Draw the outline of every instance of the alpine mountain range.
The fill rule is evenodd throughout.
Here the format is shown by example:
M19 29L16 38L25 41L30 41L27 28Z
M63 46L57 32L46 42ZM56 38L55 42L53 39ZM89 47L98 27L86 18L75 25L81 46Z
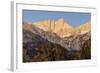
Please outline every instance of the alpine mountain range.
M65 22L63 18L61 18L57 20L42 20L37 22L29 23L23 23L23 62L32 62L36 61L34 62L43 61L51 61L68 60L75 60L86 59L90 59L91 57L91 22L89 21L85 23L75 27L71 26L68 22Z

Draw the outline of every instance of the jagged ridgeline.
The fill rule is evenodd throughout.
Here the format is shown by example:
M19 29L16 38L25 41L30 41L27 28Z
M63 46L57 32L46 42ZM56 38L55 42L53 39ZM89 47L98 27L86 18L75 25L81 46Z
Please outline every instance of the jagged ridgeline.
M78 60L87 59L91 59L91 23L89 22L86 23L81 25L82 26L74 27L70 26L68 23L64 22L64 19L62 18L56 21L52 20L47 20L31 23L23 23L23 62L32 62L49 61L56 61L73 60Z

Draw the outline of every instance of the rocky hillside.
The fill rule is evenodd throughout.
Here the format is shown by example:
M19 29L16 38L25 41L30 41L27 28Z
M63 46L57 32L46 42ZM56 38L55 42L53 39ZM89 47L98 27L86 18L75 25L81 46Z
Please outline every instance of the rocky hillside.
M91 41L90 24L89 22L80 26L76 28L71 27L68 23L65 23L63 19L60 19L56 21L46 20L48 21L42 21L29 24L27 23L23 24L23 62L32 62L36 61L34 62L43 61L52 61L67 60L71 60L86 59L90 59L91 57Z
M23 62L32 62L47 61L57 61L62 60L66 60L70 59L66 56L69 56L67 54L67 50L63 47L61 45L57 44L51 42L46 39L43 38L37 34L34 33L30 31L24 29L23 34L24 32L23 38L24 42L23 43Z

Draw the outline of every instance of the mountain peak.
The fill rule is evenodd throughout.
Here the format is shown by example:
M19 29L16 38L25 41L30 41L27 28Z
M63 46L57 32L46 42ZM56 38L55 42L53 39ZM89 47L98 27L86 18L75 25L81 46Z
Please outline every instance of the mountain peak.
M91 30L91 22L89 21L83 24L78 27L77 28L78 31L80 31L80 33L90 32Z
M59 18L58 21L60 22L64 22L64 18Z
M55 33L56 34L60 37L62 38L71 36L72 35L77 34L75 35L80 34L91 30L91 26L90 23L91 25L90 21L75 28L71 26L70 27L70 23L69 25L68 23L64 21L64 18L61 18L57 20L45 20L37 22L35 22L32 24L39 28L47 32Z

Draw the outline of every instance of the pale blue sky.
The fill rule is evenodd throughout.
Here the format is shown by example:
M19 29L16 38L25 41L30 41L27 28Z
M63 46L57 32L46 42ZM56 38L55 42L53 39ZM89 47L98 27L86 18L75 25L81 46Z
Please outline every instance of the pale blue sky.
M49 20L47 19L54 20L58 20L60 18L64 18L64 21L69 23L71 26L75 27L80 25L89 21L91 21L91 13L85 13L79 12L81 13L77 12L64 12L58 11L60 12L52 11L44 11L30 10L23 10L23 22L34 22L44 20Z

